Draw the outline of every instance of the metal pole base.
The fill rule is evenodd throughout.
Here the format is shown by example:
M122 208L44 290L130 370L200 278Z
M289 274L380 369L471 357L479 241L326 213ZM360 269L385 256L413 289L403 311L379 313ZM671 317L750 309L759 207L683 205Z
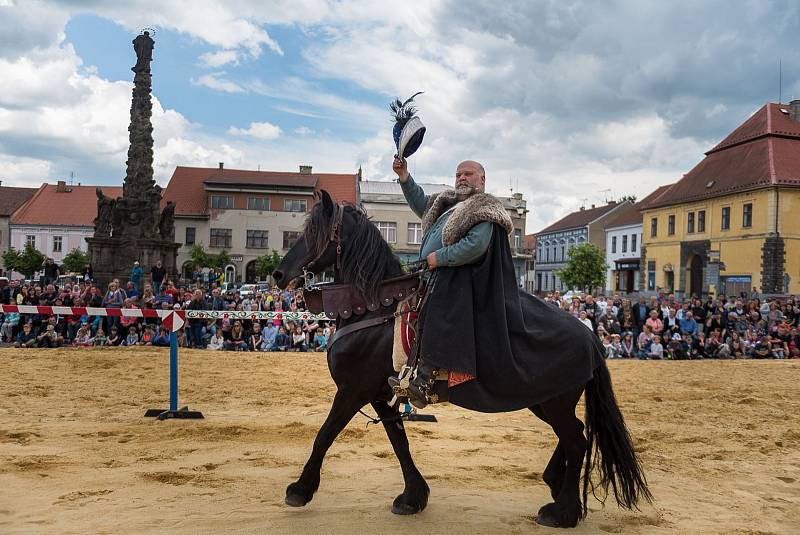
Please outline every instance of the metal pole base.
M204 417L200 411L193 411L188 409L188 407L183 407L177 410L161 409L148 409L144 416L147 417L153 417L159 420L163 420L172 418L179 419L203 419Z

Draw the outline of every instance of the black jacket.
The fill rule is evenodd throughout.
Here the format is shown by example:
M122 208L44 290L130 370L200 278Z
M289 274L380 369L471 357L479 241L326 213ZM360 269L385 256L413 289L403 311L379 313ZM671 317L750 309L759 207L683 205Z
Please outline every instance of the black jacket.
M492 240L483 259L476 264L438 269L428 301L421 314L422 335L420 356L422 361L437 368L466 373L476 377L450 388L450 402L461 407L484 412L500 412L527 408L564 393L578 389L592 378L594 369L603 360L604 350L596 336L573 316L518 288L508 240L504 229L494 223Z

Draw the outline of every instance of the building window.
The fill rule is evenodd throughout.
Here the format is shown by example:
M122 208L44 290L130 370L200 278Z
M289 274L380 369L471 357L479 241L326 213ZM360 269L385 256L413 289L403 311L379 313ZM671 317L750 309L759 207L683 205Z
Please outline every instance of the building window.
M514 245L515 249L521 249L522 247L522 230L520 229L514 229Z
M687 218L687 233L694 233L695 220L695 216L694 212L689 212Z
M248 197L248 210L255 210L266 211L270 210L270 199L266 197Z
M375 224L382 236L385 241L392 244L396 243L397 239L397 224L394 222L376 222Z
M631 251L632 253L636 252L637 244L637 234L632 234L631 237Z
M62 252L62 240L63 240L62 236L53 236L53 251L54 253L58 253Z
M29 244L32 248L36 249L36 236L34 235L26 235L26 248Z
M752 203L747 203L743 205L743 214L742 221L743 221L742 225L744 228L748 228L752 226L752 210L753 206Z
M669 215L668 218L668 235L674 235L675 233L675 215Z
M284 199L284 211L291 212L307 212L307 201L304 199Z
M623 235L622 238L622 253L626 253L627 251L627 240L628 236L627 235Z
M546 250L546 262L550 262L550 251L551 251L549 247Z
M658 218L654 217L652 218L651 219L651 226L650 231L651 237L656 237L657 235Z
M421 244L423 234L422 231L422 227L421 223L409 223L407 230L407 243L411 245L417 245Z
M612 236L611 247L611 253L614 254L616 253L617 236Z
M185 244L186 245L192 245L195 243L196 229L195 227L186 227Z
M566 261L565 250L565 246L561 246L561 260L562 262Z
M648 261L648 268L647 266L648 273L647 288L650 292L655 290L656 264L656 261Z
M697 233L701 233L705 232L705 210L700 210L697 214Z
M722 207L722 213L721 230L728 230L730 227L730 207Z
M291 248L301 236L301 232L293 231L283 231L283 249L286 250Z
M211 209L230 209L234 208L234 201L232 196L216 195L211 195Z
M232 244L232 229L228 229L210 228L210 247L223 248L231 248Z
M246 248L263 249L268 249L268 231L264 230L247 230L246 244Z

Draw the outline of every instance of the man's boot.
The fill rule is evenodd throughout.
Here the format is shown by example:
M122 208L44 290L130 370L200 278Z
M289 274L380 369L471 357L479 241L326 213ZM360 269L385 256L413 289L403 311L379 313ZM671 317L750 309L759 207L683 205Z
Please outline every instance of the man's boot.
M424 408L430 401L429 397L435 383L435 369L428 365L421 363L415 371L410 369L405 373L401 373L400 377L390 377L388 381L393 390L398 396L407 397L410 403L419 409Z

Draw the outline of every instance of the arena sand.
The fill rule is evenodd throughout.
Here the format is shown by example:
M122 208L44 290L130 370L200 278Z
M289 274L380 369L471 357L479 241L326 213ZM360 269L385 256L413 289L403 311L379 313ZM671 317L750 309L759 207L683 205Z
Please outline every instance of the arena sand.
M320 490L308 506L296 510L283 505L284 488L298 476L334 392L323 354L269 354L181 351L180 400L205 413L207 420L158 422L142 417L146 408L165 406L167 399L167 350L135 349L0 351L0 533L363 533L545 533L534 521L535 512L550 499L540 475L556 443L548 427L528 413L484 415L449 406L431 407L439 424L407 423L415 459L432 488L428 510L412 518L391 515L390 502L403 489L400 469L381 426L365 427L365 419L358 415L333 446L324 465ZM800 369L798 361L654 362L613 361L610 365L615 387L657 502L634 513L591 500L589 517L574 533L696 533L751 534L800 532Z

